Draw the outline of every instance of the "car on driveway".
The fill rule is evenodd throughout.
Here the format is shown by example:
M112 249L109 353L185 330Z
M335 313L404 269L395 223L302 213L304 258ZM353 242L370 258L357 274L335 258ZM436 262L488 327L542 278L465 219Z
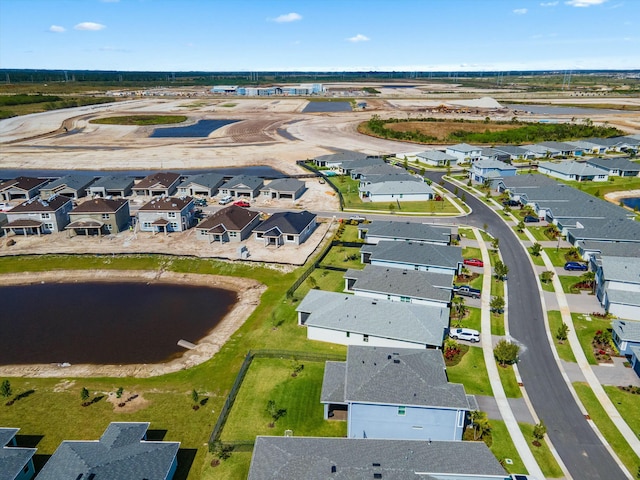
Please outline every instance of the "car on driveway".
M228 195L219 199L218 203L221 205L226 205L232 202L233 201L233 197L229 195Z
M359 215L353 215L349 217L349 221L358 223L362 223L366 221L366 217Z
M571 271L587 271L588 269L588 265L583 263L577 262L566 262L564 266L564 270Z
M469 258L471 259L464 259L463 262L466 265L474 266L479 267L483 267L483 265L484 265L482 260L474 258Z
M250 207L250 203L244 200L239 200L235 202L234 201L233 205L241 207Z
M461 296L466 296L474 298L480 298L481 294L481 290L473 288L467 285L459 286L454 285L453 290L454 293Z
M507 206L512 207L521 205L520 204L520 202L515 200L504 200L502 203L503 206Z
M449 337L455 340L462 340L469 341L473 343L478 343L480 340L480 334L477 330L465 328L454 328L449 330Z
M523 221L526 223L535 223L540 222L540 219L537 217L529 215L528 215L524 217Z

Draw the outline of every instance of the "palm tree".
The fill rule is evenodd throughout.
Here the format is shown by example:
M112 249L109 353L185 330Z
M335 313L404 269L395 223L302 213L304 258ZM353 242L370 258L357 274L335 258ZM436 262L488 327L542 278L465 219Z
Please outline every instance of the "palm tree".
M478 440L483 438L483 436L491 432L491 427L488 421L486 413L481 411L476 410L470 412L470 420L472 424L474 433L474 440Z
M464 298L459 296L455 296L452 301L452 308L455 316L460 319L464 317L466 313L466 307Z
M591 271L586 271L581 277L581 281L582 281L589 284L592 290L592 293L595 289L595 272Z

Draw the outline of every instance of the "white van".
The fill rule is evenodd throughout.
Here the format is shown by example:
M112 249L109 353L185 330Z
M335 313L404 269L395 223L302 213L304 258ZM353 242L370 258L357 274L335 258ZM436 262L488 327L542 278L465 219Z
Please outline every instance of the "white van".
M225 205L230 203L233 201L233 197L229 195L227 195L223 197L217 202L221 205Z

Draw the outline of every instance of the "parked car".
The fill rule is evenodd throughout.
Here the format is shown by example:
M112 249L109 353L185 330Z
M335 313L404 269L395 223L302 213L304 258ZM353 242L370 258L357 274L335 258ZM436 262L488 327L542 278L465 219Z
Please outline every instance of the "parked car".
M464 259L463 262L466 265L474 266L479 267L483 267L483 265L484 265L482 260L474 258L469 258L471 259Z
M587 271L588 269L588 265L583 263L577 262L572 262L574 261L570 262L566 262L564 266L564 270L571 271Z
M504 200L502 203L503 206L511 206L509 207L519 206L520 204L520 202L515 200Z
M464 286L454 286L453 288L453 292L459 295L464 296L468 296L474 298L480 298L481 294L481 290L479 289L472 288L467 285L462 285Z
M540 219L537 217L529 215L528 215L524 217L523 221L526 223L535 223L540 222Z
M207 200L203 198L197 198L195 199L194 200L194 205L200 207L207 206Z
M250 203L244 200L239 200L235 202L234 201L233 205L241 207L250 207Z
M233 201L233 197L229 195L228 195L219 199L218 203L221 205L226 205L232 202Z
M353 215L349 217L349 220L352 221L359 223L365 222L366 221L366 217L358 215Z
M480 334L477 330L465 328L454 328L449 330L449 337L455 340L462 340L469 341L477 344L480 340Z

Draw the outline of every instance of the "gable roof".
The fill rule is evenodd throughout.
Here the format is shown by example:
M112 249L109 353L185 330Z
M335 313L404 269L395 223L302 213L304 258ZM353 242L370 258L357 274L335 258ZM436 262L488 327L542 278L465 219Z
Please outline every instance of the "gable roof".
M438 245L425 243L405 242L380 242L376 245L364 245L360 250L361 253L370 253L372 260L388 261L396 263L403 263L409 265L439 266L447 268L457 269L459 264L463 261L460 247Z
M220 225L224 226L225 230L234 231L240 231L253 222L261 213L234 205L229 206L219 210L198 224L196 228L200 230L209 230Z
M312 289L297 306L296 311L310 314L305 323L308 326L368 335L431 346L441 346L444 338L444 333L449 324L449 309L445 306L435 306L375 299L347 294Z
M58 480L62 478L75 479L82 473L82 479L87 478L93 473L98 478L109 478L123 480L139 480L143 478L150 480L164 480L169 472L180 446L180 442L159 442L142 440L149 426L149 422L112 422L107 428L99 441L64 441L54 453L37 476L37 480Z
M6 428L0 427L0 478L11 480L17 478L24 468L32 458L36 452L36 448L27 448L23 447L7 446L12 441L19 430L18 428Z
M601 263L605 281L614 281L635 284L640 284L640 258L628 257L601 256Z
M0 190L3 190L11 188L15 188L22 189L28 191L34 188L43 186L49 181L48 179L36 178L32 177L21 176L11 179L4 182L0 183Z
M404 194L412 195L413 194L426 194L433 195L434 193L433 189L427 184L417 179L413 180L407 178L406 180L388 181L382 181L378 183L372 183L358 189L374 195L397 194L397 195Z
M620 339L624 341L635 342L640 342L640 321L618 320L613 320L612 325L613 331L617 334Z
M104 188L108 190L117 190L121 189L124 190L134 185L134 177L126 176L106 176L100 178L93 183L89 188Z
M344 403L344 392L346 368L346 362L340 361L327 361L325 364L325 368L320 398L322 403Z
M596 176L604 174L603 170L587 164L587 163L571 161L565 161L561 162L540 162L538 166L539 171L542 168L565 175L588 176Z
M317 162L340 163L352 161L359 159L367 158L369 156L363 153L352 151L341 151L336 153L324 155L319 156L314 158Z
M526 148L518 146L508 145L499 145L492 148L499 152L503 152L511 156L524 156L530 154L530 151Z
M544 141L537 144L546 148L552 148L558 150L562 152L567 151L572 151L577 150L575 146L567 143L555 141Z
M136 184L132 189L146 189L154 187L168 188L179 180L181 174L169 172L160 172L149 175Z
M271 190L285 192L295 192L305 187L305 182L298 180L294 178L281 178L279 179L275 179L273 180L262 188L261 191L269 191Z
M352 345L348 347L345 381L345 400L349 402L386 404L395 405L432 407L455 409L469 409L469 403L463 385L448 382L442 351L434 349L402 349L391 347L369 347Z
M55 195L45 199L40 197L36 197L26 201L14 207L7 213L12 214L38 212L54 212L61 208L67 204L72 202L72 199L68 197L60 195Z
M416 157L434 161L456 161L457 157L445 153L439 150L427 150L416 154Z
M602 211L597 203L585 202L582 206L587 206L589 210L594 209L592 215L603 215L598 218L578 218L575 222L580 224L581 227L567 228L567 231L577 240L581 240L588 239L592 240L640 243L640 223L624 216L618 215L614 212ZM617 206L610 204L613 208Z
M223 184L222 188L227 189L250 188L248 189L255 190L263 185L263 179L259 177L251 176L242 174L233 177L229 180Z
M273 214L267 219L260 223L254 230L257 232L267 232L275 228L284 234L299 234L310 224L315 221L316 215L305 210L300 212L278 212Z
M222 174L214 173L202 173L204 174L199 174L187 176L183 182L178 185L178 188L186 188L192 185L197 185L204 186L208 188L215 188L222 184L224 180L224 176Z
M537 189L541 186L550 185L558 185L557 181L544 175L536 174L517 174L517 175L506 177L500 180L501 184L511 191L520 193L523 190Z
M602 255L618 257L640 257L640 243L603 241L591 240L578 240L575 245L584 251L597 252L597 254Z
M465 143L462 143L447 147L448 150L463 152L463 153L467 153L481 150L481 148L476 146L473 146L469 144Z
M448 477L465 480L481 477L487 479L504 480L508 475L484 442L445 441L431 442L420 440L394 440L337 438L257 436L247 480L303 479L310 480L356 480L373 479L375 474L380 474L382 479L399 480L414 480L418 478L426 480Z
M497 169L501 171L516 171L517 168L504 162L496 160L490 159L483 159L476 161L473 165L473 169Z
M115 199L95 198L81 203L70 212L71 214L86 213L114 213L124 206L122 205L128 204L128 200L120 198Z
M359 224L358 229L367 231L367 236L386 238L394 240L399 239L419 241L426 241L449 242L451 233L451 228L426 224L422 223L394 221L373 221L370 223L365 223Z
M83 190L90 185L94 181L94 177L83 175L67 175L53 181L47 185L42 189L50 190L62 186L75 190Z
M618 170L627 171L640 172L640 164L631 161L627 158L616 157L612 158L605 158L600 157L596 158L587 159L586 163L596 167L597 168L601 168L607 170Z
M386 267L371 265L366 265L363 270L348 269L343 278L356 280L352 287L353 291L361 291L410 297L425 300L430 300L447 303L451 300L451 292L454 274L452 273L446 274Z
M182 197L162 197L156 198L148 202L138 209L140 211L157 211L180 212L192 202L192 197L188 196Z

